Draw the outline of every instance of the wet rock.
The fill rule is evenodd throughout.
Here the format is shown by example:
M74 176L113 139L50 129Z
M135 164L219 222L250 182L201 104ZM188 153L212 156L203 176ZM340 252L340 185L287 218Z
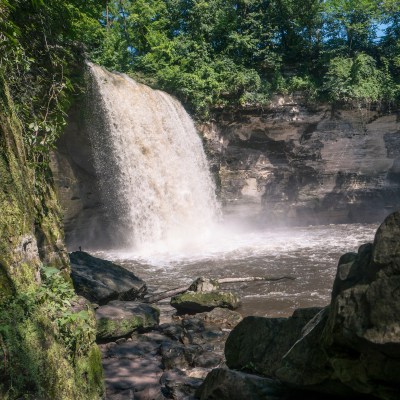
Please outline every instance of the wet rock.
M217 291L220 287L219 283L216 280L203 277L199 277L190 285L189 290L189 291L198 292L210 292Z
M134 300L142 297L146 294L147 290L146 284L131 272L118 265L111 262L94 257L85 252L79 251L70 253L71 269L71 277L73 281L76 292L92 302L103 305L112 300Z
M161 325L160 324L159 328L163 334L172 339L173 340L181 340L183 335L183 328L181 325L175 324L166 323Z
M276 370L279 366L282 358L294 344L301 334L302 329L312 317L322 309L318 308L297 309L290 318L272 318L256 317L250 316L243 319L230 333L225 346L225 354L227 365L231 368L252 370L267 376L274 376Z
M222 201L233 211L238 210L247 212L246 218L254 218L254 223L265 222L272 224L318 224L379 221L400 207L399 152L400 138L398 134L399 122L396 115L379 115L377 111L365 112L370 116L365 120L359 110L336 110L333 116L327 104L317 104L310 109L302 99L280 97L277 101L273 100L269 107L261 109L221 110L215 113L215 121L199 127L205 139L205 145L219 179Z
M282 400L285 395L285 390L276 382L267 378L232 370L219 368L211 371L198 391L197 394L201 400L261 400Z
M122 301L114 300L108 304L100 307L96 310L97 330L97 338L100 340L110 340L125 336L130 334L134 331L141 329L145 329L152 328L158 325L159 319L159 311L156 307L146 304L134 302Z
M217 307L235 309L240 306L240 300L237 295L230 292L217 291L209 292L193 292L189 291L173 297L170 304L180 313L193 313L209 311Z

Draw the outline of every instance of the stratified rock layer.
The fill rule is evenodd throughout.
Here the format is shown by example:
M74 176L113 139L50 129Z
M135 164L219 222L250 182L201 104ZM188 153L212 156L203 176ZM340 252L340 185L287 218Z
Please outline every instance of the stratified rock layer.
M362 109L332 110L330 106L321 104L311 106L300 96L288 97L277 97L269 106L262 109L216 110L214 122L199 127L204 137L212 168L219 181L221 198L229 210L255 215L255 220L271 224L307 224L379 221L400 207L400 125L397 115Z

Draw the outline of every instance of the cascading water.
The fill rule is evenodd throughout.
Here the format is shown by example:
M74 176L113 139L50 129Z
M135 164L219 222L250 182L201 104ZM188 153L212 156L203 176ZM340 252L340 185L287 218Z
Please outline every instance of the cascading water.
M96 65L88 64L92 81L92 120L90 133L94 155L94 160L103 198L114 232L113 239L123 247L155 251L186 248L194 238L201 241L208 235L219 214L214 185L210 175L201 140L188 114L177 100L163 92L154 90L133 80L125 75L111 73Z

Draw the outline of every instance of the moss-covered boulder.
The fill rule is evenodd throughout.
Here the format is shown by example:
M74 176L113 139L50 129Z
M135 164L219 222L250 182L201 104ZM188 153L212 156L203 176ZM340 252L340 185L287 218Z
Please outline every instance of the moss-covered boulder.
M233 293L221 291L199 292L188 291L173 297L172 296L170 304L180 313L195 313L209 311L217 307L232 309L237 309L240 305L240 300L238 296Z
M126 336L137 330L141 330L153 328L159 324L159 318L160 312L158 308L150 305L141 303L115 300L105 305L100 307L96 310L97 328L97 339L103 341L110 341L117 338Z

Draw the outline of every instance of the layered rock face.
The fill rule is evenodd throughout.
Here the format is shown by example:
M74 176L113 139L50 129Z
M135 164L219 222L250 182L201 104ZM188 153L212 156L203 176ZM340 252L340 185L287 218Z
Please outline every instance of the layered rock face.
M106 218L94 165L93 151L88 132L85 120L85 105L83 101L71 110L66 128L57 145L57 151L53 154L51 166L57 191L57 196L63 209L66 242L76 250L94 237L102 244L101 239L107 242L106 232L102 227ZM74 241L70 242L72 229L74 233Z
M306 106L302 97L292 98L277 97L268 108L254 110L218 111L214 122L199 127L205 139L206 147L211 160L211 167L220 182L220 196L228 210L245 210L257 215L257 220L269 224L314 224L379 221L400 206L400 126L397 114L382 115L375 111L354 109L333 111L329 105Z

